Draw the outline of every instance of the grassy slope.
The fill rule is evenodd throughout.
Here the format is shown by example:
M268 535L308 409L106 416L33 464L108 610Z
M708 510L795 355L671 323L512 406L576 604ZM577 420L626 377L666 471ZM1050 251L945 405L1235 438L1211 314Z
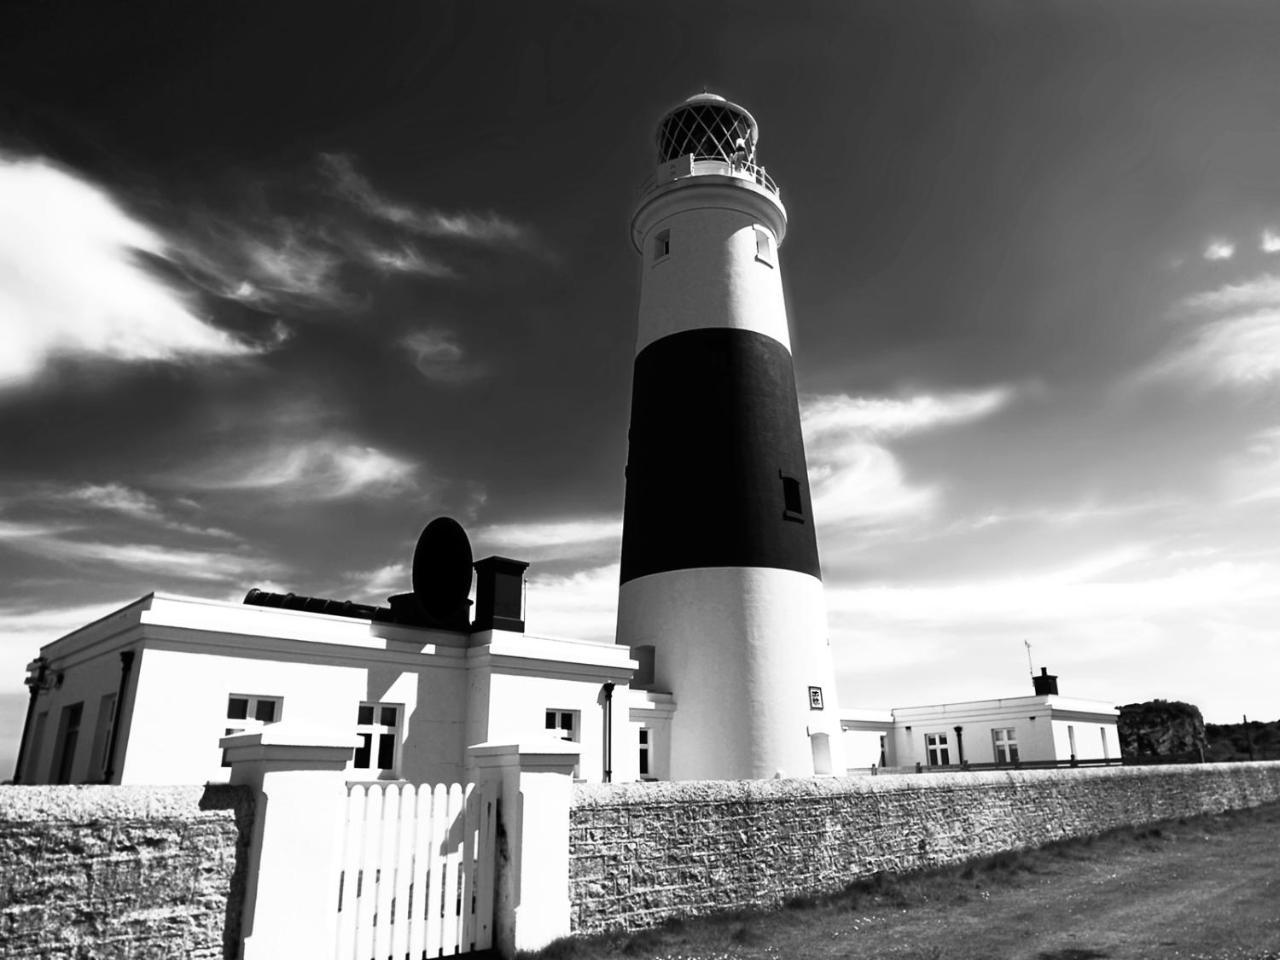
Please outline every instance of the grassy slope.
M847 958L851 960L1123 960L1280 960L1280 804L1254 810L1116 831L1102 836L994 858L936 872L855 884L841 895L791 905L780 911L675 922L641 934L559 942L536 956L542 960L687 960L754 960L758 958Z

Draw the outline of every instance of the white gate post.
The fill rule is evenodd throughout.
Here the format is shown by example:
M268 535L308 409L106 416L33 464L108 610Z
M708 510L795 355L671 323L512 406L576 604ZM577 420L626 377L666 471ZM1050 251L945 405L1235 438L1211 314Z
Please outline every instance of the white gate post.
M241 920L242 960L290 957L324 957L333 955L338 900L338 881L346 797L345 768L357 743L354 734L321 733L289 728L283 723L268 725L259 732L234 735L219 740L232 766L230 781L254 789L255 807Z
M520 950L536 950L570 933L569 864L569 815L572 799L573 770L579 760L579 744L549 740L517 744L481 744L468 748L468 765L478 783L495 781L501 784L495 917L495 944L503 957L512 958Z

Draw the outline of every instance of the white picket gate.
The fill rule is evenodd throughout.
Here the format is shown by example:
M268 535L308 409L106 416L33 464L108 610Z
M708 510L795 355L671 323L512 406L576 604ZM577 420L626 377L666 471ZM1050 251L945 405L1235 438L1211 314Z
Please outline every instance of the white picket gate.
M496 790L473 785L350 784L349 788L339 895L336 960L423 960L492 947L496 812Z

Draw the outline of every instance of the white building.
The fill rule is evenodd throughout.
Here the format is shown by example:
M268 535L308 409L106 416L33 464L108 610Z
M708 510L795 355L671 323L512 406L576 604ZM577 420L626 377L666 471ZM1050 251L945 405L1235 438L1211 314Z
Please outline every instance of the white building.
M504 611L481 573L476 623L455 631L380 620L391 611L321 600L252 592L243 605L153 593L47 645L29 668L30 706L14 779L23 783L200 783L226 780L219 738L284 720L318 731L343 733L359 742L349 767L351 779L466 781L466 746L487 742L524 742L541 737L567 739L581 744L580 778L595 781L664 776L674 703L669 695L628 689L635 666L626 647L526 635L518 608Z
M1121 757L1117 728L1118 709L1107 702L1060 696L1056 677L1044 670L1033 680L1035 693L1029 696L900 708L885 712L847 711L841 715L850 771L868 771L872 765L892 771L955 766L1119 762Z

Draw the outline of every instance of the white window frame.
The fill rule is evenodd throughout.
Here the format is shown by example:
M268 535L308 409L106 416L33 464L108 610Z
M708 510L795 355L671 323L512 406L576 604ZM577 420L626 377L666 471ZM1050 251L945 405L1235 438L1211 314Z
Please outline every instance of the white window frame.
M351 764L353 770L368 771L369 775L381 778L395 778L400 768L405 711L403 703L362 701L357 712L356 735L368 740L353 753ZM382 756L382 747L386 736L392 737L391 767L384 767L378 764ZM359 765L359 754L367 747L368 751L367 765ZM370 712L368 721L363 721L363 713L367 708ZM387 711L391 711L392 723L386 723Z
M1018 745L1015 728L993 728L991 732L994 758L994 762L998 764L1011 764L1019 762Z
M243 733L253 733L261 731L266 725L278 722L282 719L284 698L282 696L238 693L228 693L224 728L222 736L230 736ZM233 700L246 700L246 717L240 718L231 716ZM260 704L273 704L273 717L269 721L258 718ZM230 762L226 759L225 750L221 766L230 767Z
M948 737L946 732L924 733L925 749L925 755L929 766L950 766Z
M653 772L654 740L652 728L641 726L638 729L638 764L639 775L642 780L652 780L656 779Z
M581 711L562 708L547 708L544 713L544 727L546 731L560 739L568 742L579 743L581 735ZM573 776L575 780L580 779L580 763L574 765ZM564 725L565 718L569 719L569 725Z

